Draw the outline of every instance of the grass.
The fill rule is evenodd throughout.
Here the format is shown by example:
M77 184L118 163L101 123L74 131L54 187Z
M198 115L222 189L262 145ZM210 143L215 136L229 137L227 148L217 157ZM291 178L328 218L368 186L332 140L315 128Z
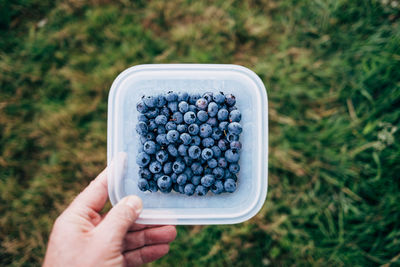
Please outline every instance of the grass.
M265 82L269 97L270 138L269 193L263 209L252 219L239 225L179 227L178 240L171 245L170 255L150 265L169 266L178 263L183 266L320 266L400 266L400 144L399 140L400 114L400 4L397 0L365 1L358 0L202 1L179 0L163 1L77 1L1 0L0 6L0 265L23 266L40 265L53 221L79 191L106 165L106 144L107 96L112 82L119 72L130 66L145 63L195 62L241 64L254 70Z

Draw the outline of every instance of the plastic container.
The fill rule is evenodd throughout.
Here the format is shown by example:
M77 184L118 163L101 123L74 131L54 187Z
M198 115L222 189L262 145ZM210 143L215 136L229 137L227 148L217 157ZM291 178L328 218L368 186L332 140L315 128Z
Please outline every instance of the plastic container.
M110 202L114 205L125 196L135 194L143 199L143 210L137 222L143 224L230 224L242 222L251 218L260 210L266 198L268 182L268 106L266 90L260 78L252 71L244 67L236 65L202 64L155 64L153 65L140 65L129 68L120 74L113 83L109 94L108 107L108 137L107 156L109 168L108 181ZM135 161L139 144L139 139L135 131L137 120L136 102L144 95L162 93L171 90L193 92L222 92L235 94L237 101L237 106L242 114L242 121L243 131L240 138L243 146L239 163L241 168L238 178L237 190L233 193L223 193L219 195L215 195L210 192L205 196L188 196L173 192L166 194L159 192L153 193L140 191L137 186L138 172L139 168Z

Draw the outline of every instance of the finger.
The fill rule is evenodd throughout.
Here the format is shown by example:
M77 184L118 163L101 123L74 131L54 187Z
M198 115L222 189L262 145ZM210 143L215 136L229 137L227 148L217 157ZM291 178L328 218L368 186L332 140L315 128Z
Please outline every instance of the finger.
M121 247L125 236L129 228L134 222L138 217L142 210L142 202L140 198L136 196L132 195L124 198L116 205L111 209L99 225L95 229L95 231L98 231L100 236L108 235L106 236L110 237L105 239L113 239L110 241L115 241L121 244Z
M168 253L169 249L169 245L165 244L160 244L158 245L146 246L136 250L131 251L124 253L125 261L127 266L139 266L145 263L151 262L160 258Z
M136 223L132 225L131 226L128 231L130 232L137 231L148 228L151 228L165 226L163 225L150 225L136 224Z
M174 240L177 234L175 226L162 226L164 227L150 228L139 231L133 232L128 233L125 238L125 251L132 250L148 245L163 244L171 242Z
M97 212L101 211L105 204L108 198L107 177L107 167L97 177L97 178L92 181L74 200L71 204L71 208L83 207L87 207Z

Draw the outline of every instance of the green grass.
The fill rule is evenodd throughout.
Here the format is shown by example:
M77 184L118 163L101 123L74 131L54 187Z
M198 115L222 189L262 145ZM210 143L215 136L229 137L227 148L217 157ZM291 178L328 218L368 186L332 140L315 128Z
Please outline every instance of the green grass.
M255 71L264 81L269 95L270 141L269 193L264 207L256 217L242 224L219 226L182 226L168 256L151 265L214 266L321 266L351 266L400 265L400 24L400 3L396 0L367 1L357 0L204 1L176 0L135 1L134 5L126 1L74 1L1 0L0 8L0 265L22 266L39 265L43 257L47 240L53 221L75 195L106 165L106 146L107 94L113 79L126 67L144 63L196 62L241 64Z

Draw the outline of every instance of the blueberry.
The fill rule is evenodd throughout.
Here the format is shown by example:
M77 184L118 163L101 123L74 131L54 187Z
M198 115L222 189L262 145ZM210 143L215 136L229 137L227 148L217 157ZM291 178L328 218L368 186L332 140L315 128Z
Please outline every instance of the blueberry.
M177 101L178 99L178 94L172 91L168 91L165 96L165 99L169 102Z
M186 174L188 178L188 180L191 180L192 176L193 178L193 173L191 169L192 168L187 167L184 171L185 175ZM189 159L191 160L190 157Z
M223 192L224 190L224 186L222 181L221 180L217 180L210 188L211 192L215 194L219 194Z
M149 189L149 185L147 180L145 179L140 178L138 181L138 186L141 191L147 191Z
M153 109L151 110L150 110L147 112L145 114L147 118L152 119L156 117L158 114L159 116L159 110L157 109Z
M222 132L219 128L213 128L212 134L211 136L214 140L219 141L217 140L221 139L223 133Z
M204 168L203 174L205 175L210 174L212 174L212 169L208 168Z
M169 145L168 145L167 149L170 155L174 157L177 157L178 155L178 151L176 147L174 146L176 145L171 144Z
M214 139L213 139L209 137L205 138L202 141L202 145L207 148L209 148L213 146L215 142Z
M235 191L236 189L236 182L232 179L227 179L224 183L224 190L227 192L231 193Z
M136 159L136 163L140 166L143 167L149 164L150 160L150 156L146 153L145 152L141 152L137 155Z
M177 129L177 125L172 121L170 121L166 123L165 128L167 131L175 130Z
M147 140L154 140L155 138L155 134L152 132L148 132L146 136Z
M227 160L223 157L221 158L219 158L218 161L218 166L222 168L226 168L227 166Z
M152 175L150 171L148 170L150 169L144 168L140 168L139 172L138 173L140 178L149 180L150 179L152 178Z
M189 104L187 103L188 102L182 101L178 104L178 108L180 112L184 114L184 113L188 112L189 108Z
M174 162L172 168L174 173L179 174L183 172L185 168L185 163L182 161L180 160L178 160Z
M155 154L156 152L156 143L153 141L146 141L143 146L144 150L147 154Z
M156 107L157 102L157 98L152 96L147 96L143 98L143 101L146 106L150 108L152 108Z
M195 190L195 186L193 184L189 183L190 184L186 184L184 188L184 193L188 196L190 196L194 194Z
M153 173L155 174L161 172L162 168L162 167L161 163L157 161L152 161L154 162L150 163L149 170Z
M222 152L221 151L219 147L218 146L215 146L211 147L212 150L215 158L219 158L220 157Z
M237 151L241 150L242 146L241 142L239 141L232 141L230 144L230 148L233 150L239 150Z
M148 130L151 131L155 131L157 128L158 127L154 120L149 120L148 125Z
M148 132L148 127L146 123L144 122L139 122L136 126L136 132L141 135L146 135Z
M168 119L170 115L170 111L168 107L165 106L160 109L160 113L158 114L166 116Z
M224 177L225 173L224 169L221 167L217 167L213 169L213 173L216 179L222 179Z
M201 143L201 138L198 136L192 136L191 143L192 146L199 146Z
M180 135L180 139L184 145L189 145L191 141L192 137L187 133L183 133Z
M207 161L207 163L208 167L212 169L217 167L218 165L218 163L216 159L213 158Z
M225 174L224 176L225 180L228 179L234 179L236 181L237 179L235 175L228 170L230 169L225 169Z
M239 135L242 131L242 125L241 127L240 123L237 122L233 122L228 125L228 131L233 134Z
M178 111L179 112L175 112L172 116L172 121L173 121L177 124L181 124L183 121L183 117L182 113Z
M218 125L218 123L217 118L214 118L212 117L207 120L207 124L211 125L213 127L217 127Z
M171 112L173 113L178 111L178 102L169 102L167 105L170 111Z
M201 185L198 185L195 190L195 193L199 196L203 196L207 194L208 190L207 188Z
M206 110L208 106L208 102L207 100L203 98L199 98L196 102L196 107L201 110Z
M191 166L191 168L193 172L194 175L201 175L203 172L203 168L199 162L194 162Z
M229 165L229 171L235 174L239 172L240 171L240 167L237 163L233 163Z
M184 119L185 123L189 124L193 124L196 120L196 114L194 112L190 111L188 113L187 111L184 115Z
M231 163L235 163L239 161L240 156L238 151L229 149L225 153L225 157L227 161Z
M239 109L235 106L231 106L233 107L228 107L228 111L231 112L235 110L237 110Z
M218 112L217 117L219 121L226 121L228 118L229 113L227 109L220 109Z
M235 134L233 134L229 132L226 137L226 139L230 142L238 141L239 140L239 136Z
M218 109L218 104L214 103L216 102L211 102L210 104L209 102L208 109L208 115L211 117L215 117L217 115L219 108Z
M141 100L137 103L136 107L137 111L143 114L147 112L148 110L148 108L142 100Z
M181 124L177 125L177 131L181 133L183 133L187 131L188 126L185 124Z
M165 150L161 150L157 152L156 155L156 159L161 163L163 163L167 161L168 159L168 154Z
M209 187L214 184L215 180L215 177L213 175L209 174L206 175L201 178L201 184L206 187Z
M164 174L160 172L161 173L158 173L154 174L154 176L153 180L156 181L161 177L164 175Z
M164 175L157 180L157 184L161 192L170 192L172 188L172 178L171 180L170 176Z
M146 138L147 134L146 133L146 136L140 136L141 145L142 144L144 144L147 140L147 136Z
M187 181L187 175L183 173L179 175L177 179L177 183L180 185L185 185Z
M219 128L223 133L223 131L227 131L228 130L228 126L229 122L225 121L221 122L220 121Z
M178 92L178 101L183 101L187 102L189 99L189 94L186 92Z
M214 102L218 103L216 104L221 104L225 102L225 97L223 93L221 91L220 93L214 94L213 98Z
M138 121L147 122L150 120L143 114L140 114L138 117Z
M203 149L203 150L201 154L202 159L207 160L211 159L213 156L213 152L210 148L207 148Z
M168 175L172 173L172 162L166 162L163 166L163 172Z
M226 94L226 99L225 101L227 105L231 107L235 105L236 101L236 99L234 95L230 94L228 94L227 96Z
M189 105L189 110L187 111L195 112L196 114L197 110L197 109L195 105Z
M179 140L179 136L180 136L179 132L175 130L170 130L172 131L168 131L167 135L167 139L169 143L174 143L178 141Z
M200 184L201 180L202 177L200 176L193 176L191 182L192 180L192 184L196 186Z
M204 93L202 97L208 101L209 104L212 100L213 102L213 93L211 92L208 92Z
M171 176L170 176L173 182L174 183L178 182L177 181L178 174L174 173L172 173Z
M156 124L161 125L165 125L167 122L167 117L163 115L158 115L155 119Z
M148 190L151 192L156 192L158 191L158 187L156 182L154 180L150 180L149 182L148 180L149 188Z
M190 124L188 127L188 133L192 135L197 135L199 132L199 126L196 124Z
M234 110L230 112L229 117L229 121L232 122L240 122L241 118L241 114L239 110Z
M203 122L207 121L209 117L208 118L208 113L205 111L204 110L200 110L197 114L197 119L198 117L199 121Z
M184 156L183 159L186 165L186 166L190 166L192 164L193 160L194 159L192 159L188 156Z
M226 151L228 149L229 145L228 141L224 140L225 139L220 139L218 142L218 147L219 147L221 151Z
M164 96L162 95L158 95L157 97L157 101L156 105L158 108L162 108L166 103L166 100Z
M183 144L181 144L180 146L179 144L178 151L179 155L183 157L186 156L187 156L187 154L188 146L187 146Z
M173 183L173 190L178 193L179 193L179 185L177 183Z
M201 149L197 146L191 146L188 151L188 154L190 158L194 159L198 159L200 157L201 153Z
M189 103L193 105L194 105L199 98L201 98L201 95L196 93L195 94L191 94L189 97Z
M165 126L161 125L160 124L157 128L157 132L160 136L160 134L165 134L166 133L166 129Z
M209 137L212 133L212 127L208 124L202 124L200 127L200 137L204 138Z

